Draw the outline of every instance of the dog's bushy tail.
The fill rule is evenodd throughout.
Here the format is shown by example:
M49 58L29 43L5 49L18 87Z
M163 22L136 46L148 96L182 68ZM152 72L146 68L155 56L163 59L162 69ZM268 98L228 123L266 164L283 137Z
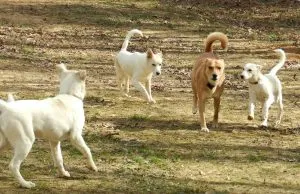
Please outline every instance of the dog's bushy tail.
M273 51L275 51L275 52L280 54L280 59L277 65L276 65L271 69L269 74L276 75L276 74L280 68L284 65L286 59L286 55L284 51L281 49L277 49Z
M67 71L67 69L64 63L61 63L56 66L61 72Z
M205 42L205 52L211 52L213 51L212 46L212 44L215 42L213 41L219 40L221 43L221 47L224 49L226 49L228 45L228 38L224 33L218 32L212 32L214 33L210 33L207 38Z
M135 34L140 34L138 35L143 36L143 35L141 31L137 29L134 29L128 32L124 41L122 45L121 51L122 50L127 50L128 44L131 37Z

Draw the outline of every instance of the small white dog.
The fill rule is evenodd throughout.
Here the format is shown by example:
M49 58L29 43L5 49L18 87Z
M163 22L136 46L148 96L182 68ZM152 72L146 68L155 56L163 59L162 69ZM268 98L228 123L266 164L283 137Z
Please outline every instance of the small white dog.
M97 168L92 158L90 150L87 146L82 136L82 132L85 120L83 105L83 101L85 94L85 85L86 71L73 71L67 70L64 64L59 64L59 68L61 72L60 79L60 93L55 97L42 100L24 100L14 101L10 95L7 103L6 101L0 100L0 149L6 147L6 145L10 144L14 151L14 155L9 165L9 167L15 177L21 185L26 188L31 188L35 186L35 184L24 179L20 173L20 166L22 162L27 156L31 149L36 137L40 137L49 140L52 156L55 164L58 168L60 175L67 177L71 176L64 168L62 154L61 155L60 141L69 138L74 146L79 149L88 160L88 164L93 170L97 171Z
M151 103L155 103L155 101L152 97L151 90L151 79L153 74L158 75L162 74L161 73L162 57L162 53L154 54L152 50L148 49L146 53L134 52L132 53L127 51L128 44L131 37L135 34L143 35L141 31L136 29L132 29L134 30L129 31L127 35L120 51L117 55L115 59L115 65L118 84L121 92L123 94L128 97L129 87L129 81L131 78L132 82L136 89L137 89L146 97L147 101ZM124 92L123 84L125 84L125 90ZM141 84L145 82L145 86Z
M254 120L254 112L255 104L256 100L260 101L263 106L262 110L263 118L262 126L267 127L268 113L270 107L275 101L279 106L279 110L275 126L277 126L281 121L283 113L282 92L282 88L281 83L276 74L279 69L284 65L286 58L285 52L281 49L277 49L274 51L280 54L280 60L277 65L272 68L268 74L261 74L261 66L255 64L249 63L244 66L244 69L241 75L241 78L248 81L249 85L249 113L248 120Z

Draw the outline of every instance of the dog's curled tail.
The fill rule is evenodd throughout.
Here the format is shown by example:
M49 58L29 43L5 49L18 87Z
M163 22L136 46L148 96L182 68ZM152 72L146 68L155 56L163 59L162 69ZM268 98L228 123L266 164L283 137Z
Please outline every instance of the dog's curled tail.
M205 52L211 52L213 51L212 46L212 44L215 42L213 41L219 40L221 43L221 47L224 49L226 49L228 45L228 38L224 33L218 32L212 32L214 33L210 33L207 38L205 42Z
M277 65L276 65L271 69L270 74L275 75L276 75L276 74L280 68L284 65L286 59L286 55L284 51L281 49L278 49L274 50L275 52L280 54L280 59Z
M144 36L143 35L141 31L137 29L132 29L134 30L130 30L127 34L123 43L122 46L121 50L127 50L127 49L129 42L130 38L135 34L139 34L140 36Z
M67 69L64 63L61 63L56 66L59 70L59 71L63 72L67 71Z

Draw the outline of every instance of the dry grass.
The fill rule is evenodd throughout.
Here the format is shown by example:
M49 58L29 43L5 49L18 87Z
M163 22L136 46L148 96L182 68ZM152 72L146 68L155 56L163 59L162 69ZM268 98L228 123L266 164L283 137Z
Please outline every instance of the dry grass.
M70 145L68 141L62 142L66 168L70 171L72 178L68 179L58 178L49 153L48 143L39 139L21 169L24 177L37 183L37 187L31 190L20 189L8 170L8 164L11 157L11 151L2 152L0 162L0 193L97 193L204 193L208 191L219 193L298 193L300 189L300 127L300 97L299 70L296 66L300 61L299 40L299 4L283 5L268 2L267 6L259 2L250 8L246 5L230 7L225 5L195 4L191 1L166 4L166 1L98 1L94 0L78 1L14 1L10 0L0 3L0 41L1 97L5 99L8 92L14 92L18 99L39 99L55 95L57 91L57 73L54 67L60 61L66 62L70 68L88 70L87 96L85 100L86 122L84 137L92 151L100 172L94 173L87 169L81 154ZM191 91L189 74L194 61L203 49L203 40L208 33L216 30L226 32L230 39L230 46L227 52L216 50L227 62L227 74L226 89L222 99L221 124L218 129L212 129L210 134L199 132L198 116L191 115ZM279 59L271 50L279 47L284 48L287 52L290 66L281 70L278 74L283 83L285 112L282 124L278 129L272 128L275 118L277 108L272 106L270 118L271 127L267 130L258 128L260 111L253 122L247 121L247 86L236 78L245 62L256 62L264 65L265 72ZM132 98L121 98L116 87L112 56L119 50L127 29L140 28L147 37L133 39L128 49L142 51L149 47L163 50L165 63L162 76L154 78L154 97L158 103L154 105L148 105L136 90L131 87ZM207 107L207 119L212 119L212 106L211 101Z

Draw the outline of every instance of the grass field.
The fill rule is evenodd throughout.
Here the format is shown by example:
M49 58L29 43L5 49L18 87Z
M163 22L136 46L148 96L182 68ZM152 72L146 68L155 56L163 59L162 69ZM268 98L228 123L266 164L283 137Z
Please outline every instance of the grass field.
M300 187L300 15L300 1L255 0L251 1L224 0L203 1L185 0L140 1L76 0L71 1L53 0L9 0L0 2L0 97L6 99L8 92L13 92L17 99L41 99L56 95L58 91L58 73L54 66L60 62L65 62L70 69L86 69L88 74L87 83L87 95L84 102L86 115L84 137L91 150L100 172L95 173L88 169L82 155L65 140L62 145L66 169L72 174L70 179L59 178L52 162L48 142L42 139L37 140L31 152L20 169L25 179L35 182L37 186L32 190L21 189L7 168L12 155L11 149L0 153L0 193L174 193L300 193ZM215 45L215 52L226 61L226 88L221 100L220 127L208 133L201 132L198 115L192 115L192 98L190 76L191 69L197 57L203 50L203 41L209 32L220 31L226 33L229 38L229 49L225 52ZM146 103L140 94L132 86L130 92L132 99L120 96L116 83L112 56L120 49L127 31L136 27L144 32L145 38L133 37L128 50L144 51L148 48L161 49L164 55L164 63L161 77L153 77L153 95L158 103L151 105ZM247 84L237 78L246 62L254 62L263 65L263 72L267 72L279 59L273 50L282 47L288 55L286 66L279 71L278 75L283 84L284 114L282 124L277 128L273 128L278 107L272 106L269 119L270 126L267 130L260 128L260 110L256 109L256 118L251 122L247 120L248 91ZM212 121L212 100L207 105L207 120Z

